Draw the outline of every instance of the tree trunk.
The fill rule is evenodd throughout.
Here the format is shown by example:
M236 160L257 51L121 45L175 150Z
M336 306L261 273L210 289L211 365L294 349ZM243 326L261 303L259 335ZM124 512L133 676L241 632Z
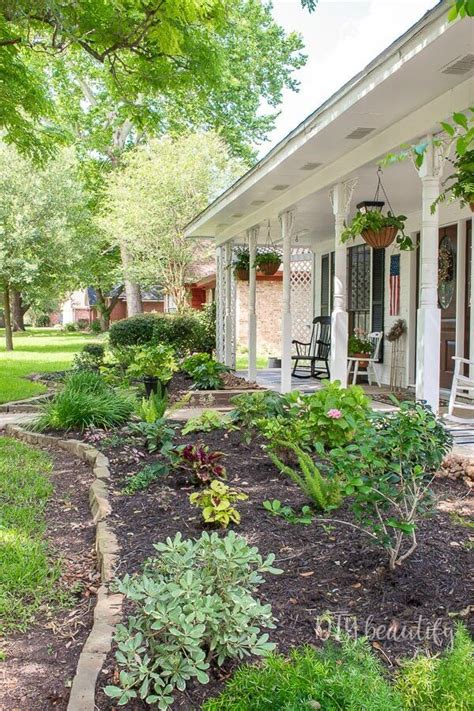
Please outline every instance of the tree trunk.
M20 292L16 290L11 290L11 307L13 326L13 331L25 331L24 318L25 314L29 307L23 304L22 296Z
M11 315L10 308L11 310L10 297L10 289L9 285L6 281L4 284L4 311L5 331L5 335L6 351L13 351L13 341L12 332Z
M130 273L131 259L127 246L121 241L120 246L121 258L124 271L124 281L127 306L127 313L128 317L138 314L143 312L143 307L140 288L138 284L132 281L128 278Z
M102 331L108 331L110 327L110 317L113 310L119 300L119 298L123 291L123 286L117 290L114 296L110 300L109 304L107 306L105 297L101 288L97 288L95 289L97 296L97 308L101 325Z

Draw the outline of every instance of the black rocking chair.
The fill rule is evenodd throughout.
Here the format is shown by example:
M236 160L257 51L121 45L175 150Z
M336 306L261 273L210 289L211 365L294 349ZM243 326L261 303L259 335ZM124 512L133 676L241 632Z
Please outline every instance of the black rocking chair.
M294 339L292 343L296 348L296 355L292 356L294 364L292 375L299 378L308 378L325 379L330 377L329 364L329 359L331 339L331 316L317 316L313 321L310 343L304 343ZM298 368L309 369L309 375L303 375L296 372ZM300 363L307 363L301 367Z

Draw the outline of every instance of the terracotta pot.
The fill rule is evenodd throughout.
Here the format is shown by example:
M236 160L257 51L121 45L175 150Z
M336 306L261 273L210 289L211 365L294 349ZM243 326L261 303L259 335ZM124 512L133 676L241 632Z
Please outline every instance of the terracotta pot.
M249 279L249 270L236 268L235 271L235 276L240 280L244 281L248 281Z
M367 244L373 248L385 248L391 245L395 239L398 231L397 227L385 227L379 231L367 230L362 231L362 237Z
M349 357L361 359L359 361L359 371L362 370L366 370L368 365L368 360L362 360L369 357L364 353L354 353L349 355L351 356Z
M267 276L271 276L275 274L278 270L281 263L282 262L269 262L259 266L259 271L263 274Z

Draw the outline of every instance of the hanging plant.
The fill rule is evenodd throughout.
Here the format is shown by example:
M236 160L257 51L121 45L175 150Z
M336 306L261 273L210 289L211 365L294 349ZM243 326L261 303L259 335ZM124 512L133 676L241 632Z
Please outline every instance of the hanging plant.
M235 276L240 280L244 281L248 281L249 279L250 262L249 249L243 246L235 249L233 257L232 266Z
M280 253L274 249L258 251L255 259L254 266L262 273L267 276L273 276L278 270L282 261Z
M410 250L414 247L410 237L406 235L404 231L406 216L402 215L394 215L381 179L382 171L379 167L377 172L378 180L374 200L362 202L357 205L357 212L350 225L343 230L341 237L343 243L361 236L367 244L373 248L385 248L391 245L395 240L400 250ZM385 202L378 200L382 192L390 208L386 215L381 212Z

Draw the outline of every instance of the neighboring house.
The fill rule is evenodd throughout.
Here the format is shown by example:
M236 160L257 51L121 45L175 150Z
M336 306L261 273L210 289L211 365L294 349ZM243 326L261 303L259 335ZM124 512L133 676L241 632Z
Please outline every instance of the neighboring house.
M96 294L93 288L89 287L85 289L74 291L62 305L61 318L62 323L69 323L83 321L91 323L99 318L96 306L97 301ZM158 288L142 289L143 313L173 313L175 308L171 298L163 293ZM201 309L206 300L205 290L193 283L189 286L190 296L190 304L193 309ZM119 295L118 301L112 311L110 321L113 322L127 318L127 306L125 292Z
M188 225L186 235L193 238L214 236L216 251L217 353L229 366L235 362L236 343L241 342L236 305L243 307L245 290L250 326L244 343L249 347L249 378L255 379L256 360L265 322L278 334L282 359L281 391L291 390L292 339L307 340L313 316L332 314L330 367L332 379L347 382L347 339L353 328L387 332L398 318L404 318L408 329L400 361L405 385L416 384L416 395L438 410L440 389L451 387L454 354L474 358L474 310L471 305L474 294L472 234L472 214L469 206L461 207L459 202L443 204L432 214L431 206L450 167L436 152L429 150L419 173L409 160L384 168L383 181L394 213L407 215L406 230L420 246L412 252L399 253L395 246L373 250L362 239L343 245L339 238L345 222L351 219L359 202L374 199L378 164L388 153L431 136L456 111L463 111L474 105L474 21L469 18L448 23L449 2L441 2L315 111L250 170ZM269 220L273 242L283 250L283 275L280 300L264 297L258 281L236 286L230 267L234 245L248 244L251 250L265 242ZM391 346L385 339L379 369L383 383L389 383L391 371ZM448 258L449 268L440 268ZM396 272L399 254L399 279Z

